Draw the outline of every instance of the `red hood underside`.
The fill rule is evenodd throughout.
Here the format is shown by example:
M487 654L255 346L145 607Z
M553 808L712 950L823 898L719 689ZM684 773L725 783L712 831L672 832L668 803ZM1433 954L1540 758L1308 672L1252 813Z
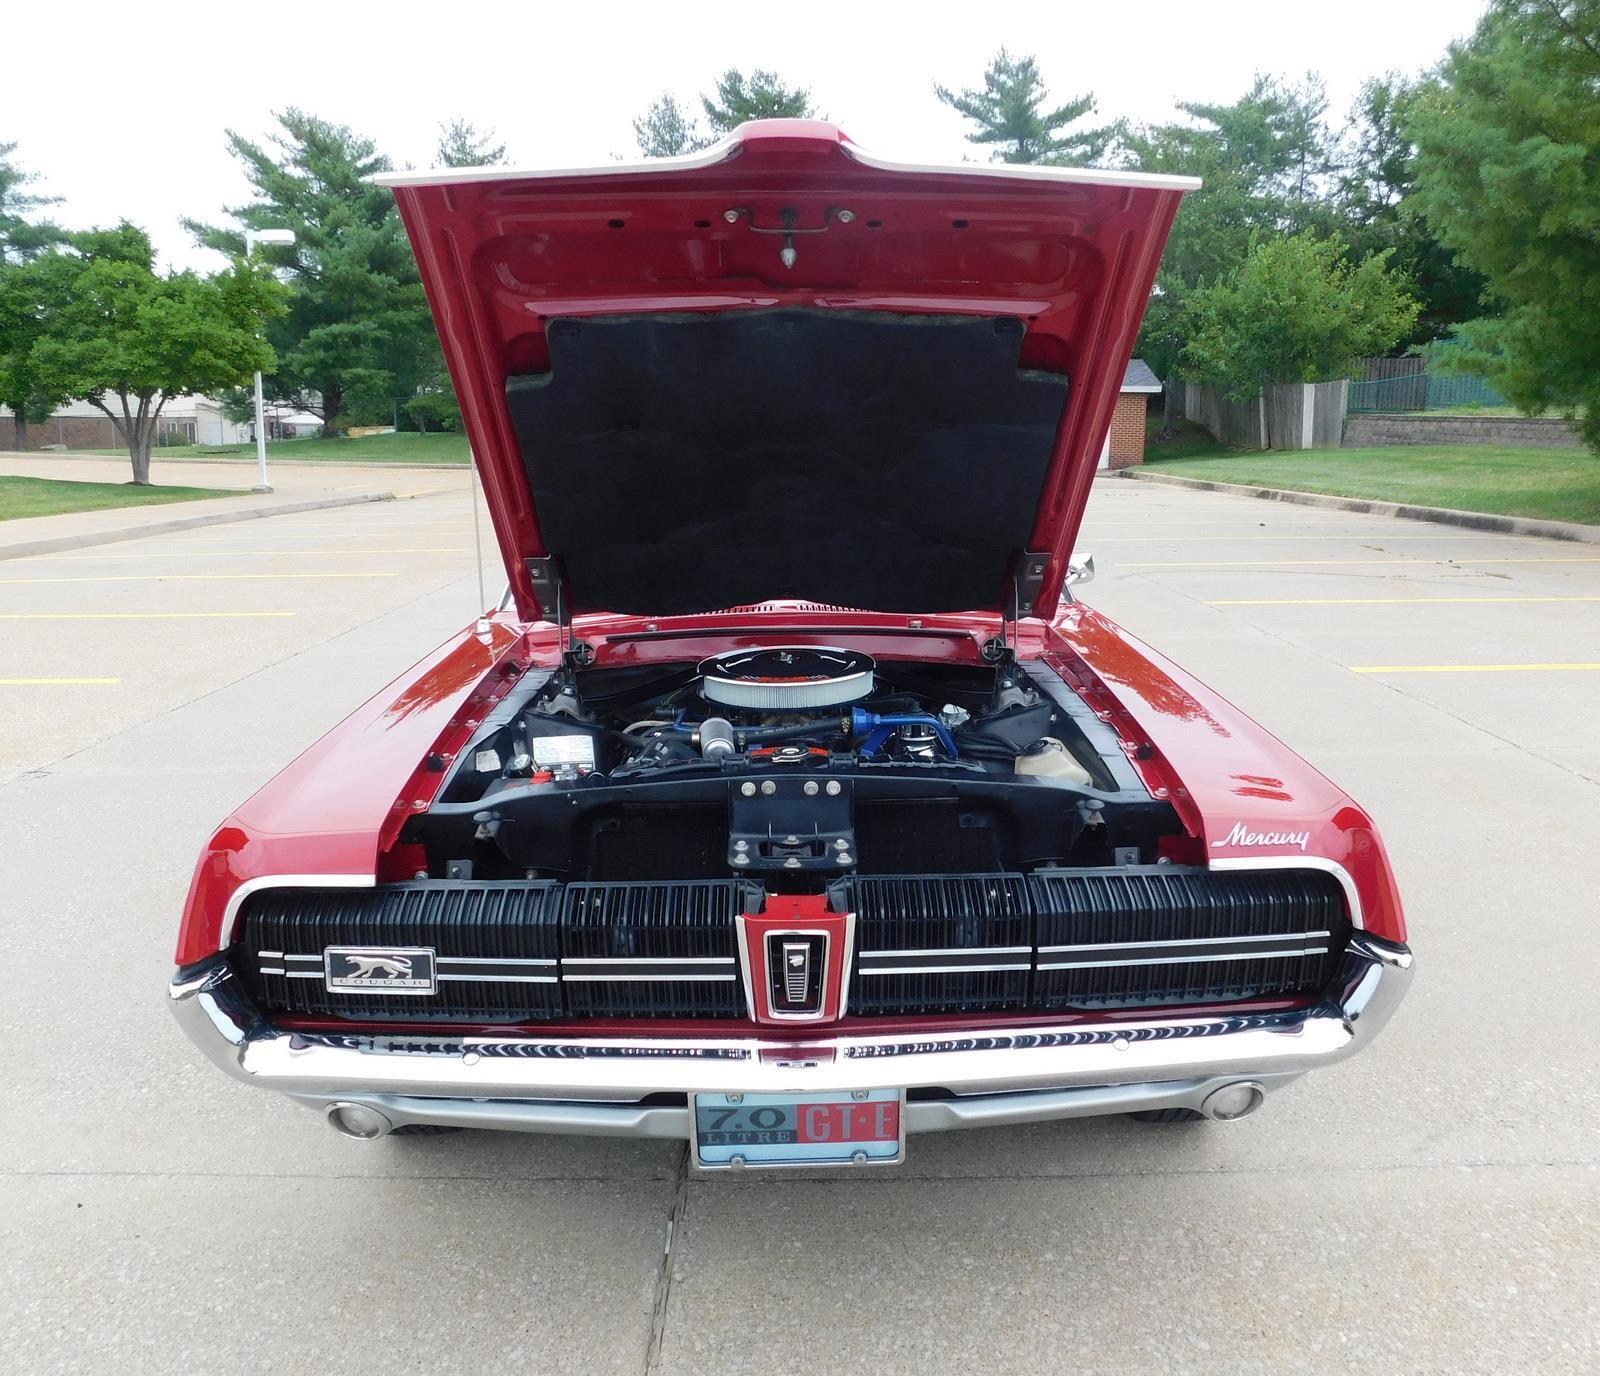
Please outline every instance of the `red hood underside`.
M877 611L1001 609L1024 551L1044 573L1023 614L1052 614L1109 420L1172 218L1192 179L1076 169L902 166L869 157L827 123L772 120L744 126L718 146L689 158L574 172L515 172L492 168L388 176L414 244L521 614L553 619L577 609L670 615L794 595Z

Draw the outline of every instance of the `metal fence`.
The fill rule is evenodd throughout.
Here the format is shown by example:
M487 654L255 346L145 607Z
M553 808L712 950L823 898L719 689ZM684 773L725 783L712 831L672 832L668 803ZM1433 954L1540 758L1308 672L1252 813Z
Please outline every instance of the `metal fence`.
M1348 411L1352 413L1400 413L1463 409L1509 407L1507 400L1482 377L1419 371L1411 374L1350 382L1348 393Z

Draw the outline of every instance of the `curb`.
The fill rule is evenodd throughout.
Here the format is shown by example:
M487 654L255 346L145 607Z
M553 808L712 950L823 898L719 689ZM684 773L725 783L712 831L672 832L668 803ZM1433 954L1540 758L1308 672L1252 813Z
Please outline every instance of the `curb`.
M1121 476L1131 480L1343 511L1442 524L1497 533L1600 545L1600 526L1507 515L1466 511L1229 483L1132 470L1124 470Z
M115 528L69 536L27 541L0 546L0 561L54 553L204 527L375 502L396 500L393 493L381 493L294 502L271 507L221 512L175 519L136 527Z

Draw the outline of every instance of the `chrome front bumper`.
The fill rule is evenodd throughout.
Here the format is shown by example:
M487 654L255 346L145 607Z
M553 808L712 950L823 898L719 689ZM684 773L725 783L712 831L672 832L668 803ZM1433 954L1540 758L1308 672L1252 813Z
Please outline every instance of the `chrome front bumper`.
M425 1123L536 1131L688 1138L688 1109L659 1099L691 1092L779 1093L901 1087L940 1095L914 1098L907 1105L908 1132L1173 1107L1200 1108L1213 1089L1246 1079L1268 1090L1354 1053L1383 1026L1401 999L1413 965L1409 949L1357 932L1330 995L1313 1007L1290 1013L1082 1022L909 1035L806 1035L779 1043L748 1037L655 1038L491 1037L394 1033L293 1033L274 1027L254 1008L221 958L174 978L169 993L180 1024L209 1057L238 1080L280 1090L313 1107L355 1103L378 1109L393 1125Z

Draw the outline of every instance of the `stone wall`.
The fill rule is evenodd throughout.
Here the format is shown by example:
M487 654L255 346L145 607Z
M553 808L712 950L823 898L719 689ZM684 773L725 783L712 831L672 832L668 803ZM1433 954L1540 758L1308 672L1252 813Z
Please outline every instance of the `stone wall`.
M1477 444L1521 447L1582 447L1575 431L1562 420L1479 416L1360 413L1347 416L1342 445L1347 448L1412 445Z

